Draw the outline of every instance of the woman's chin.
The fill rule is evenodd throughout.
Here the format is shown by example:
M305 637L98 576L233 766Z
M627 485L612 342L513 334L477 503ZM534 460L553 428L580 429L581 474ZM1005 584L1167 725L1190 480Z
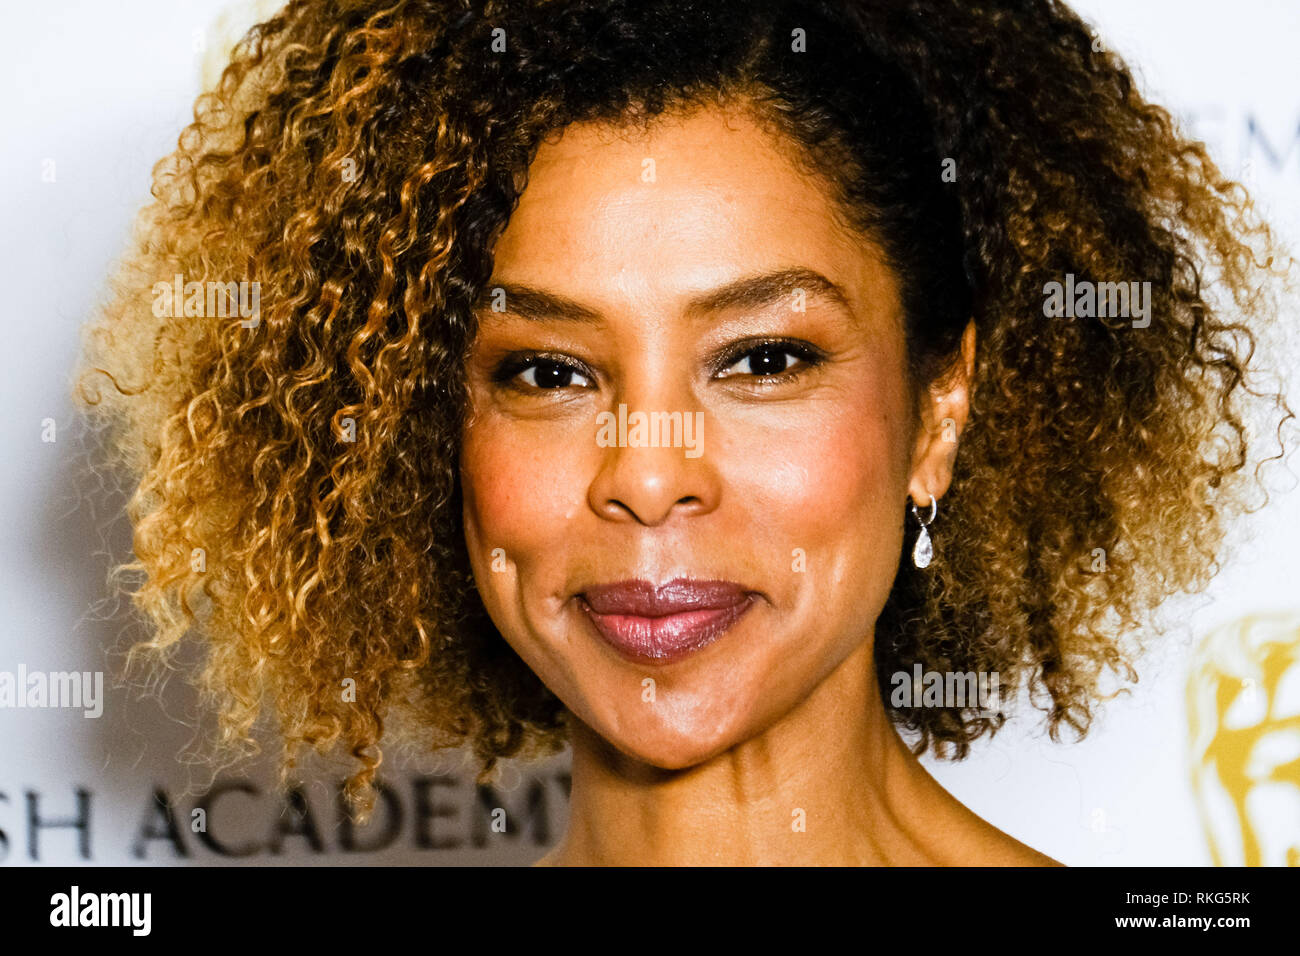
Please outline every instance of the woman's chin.
M654 715L620 713L616 710L611 713L585 714L580 717L581 734L597 749L607 748L643 765L660 770L685 770L704 762L734 746L743 737L734 715L721 727L715 714L705 721L677 721L669 723ZM614 753L607 753L614 763L618 762ZM577 716L571 709L569 719ZM571 723L571 734L577 727Z
M724 746L713 750L704 750L696 745L678 745L656 741L651 742L647 745L640 742L635 746L612 742L624 755L655 769L666 771L684 771L700 765L728 748Z
M659 726L633 729L625 725L620 729L605 727L594 728L604 741L627 757L638 762L660 770L675 771L689 769L706 762L734 746L741 739L733 732L724 732L717 727L706 729Z

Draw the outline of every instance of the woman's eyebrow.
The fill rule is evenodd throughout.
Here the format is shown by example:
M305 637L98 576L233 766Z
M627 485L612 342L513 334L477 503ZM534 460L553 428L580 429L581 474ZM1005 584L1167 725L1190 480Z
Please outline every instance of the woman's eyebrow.
M479 298L477 309L515 315L530 320L560 320L587 323L599 323L603 320L600 312L575 301L556 294L522 284L491 282ZM503 308L495 308L495 302L500 297Z
M846 309L852 310L842 288L820 273L807 268L795 267L745 277L693 298L687 305L687 313L699 315L733 309L756 309L763 308L787 298L799 289L809 298L819 297L828 299Z
M727 310L764 308L778 302L800 289L809 298L825 298L851 312L851 307L842 288L820 273L806 268L794 267L744 277L695 296L688 301L685 312L692 316L702 316ZM599 311L560 295L522 284L497 282L489 284L479 299L479 309L491 309L494 298L504 298L502 312L531 320L556 320L599 324L604 318Z

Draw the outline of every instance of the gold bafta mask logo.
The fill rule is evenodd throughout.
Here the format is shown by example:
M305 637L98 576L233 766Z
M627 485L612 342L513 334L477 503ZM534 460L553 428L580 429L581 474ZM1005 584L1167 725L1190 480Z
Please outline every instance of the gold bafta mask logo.
M1187 686L1187 698L1193 790L1214 865L1300 866L1300 613L1250 615L1209 632L1198 644Z

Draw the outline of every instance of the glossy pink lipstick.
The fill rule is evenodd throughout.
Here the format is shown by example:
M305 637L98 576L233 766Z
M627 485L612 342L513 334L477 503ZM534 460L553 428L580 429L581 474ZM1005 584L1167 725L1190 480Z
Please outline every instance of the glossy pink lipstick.
M723 581L701 581L679 578L658 586L643 580L631 580L591 587L579 595L580 605L606 641L626 657L640 661L664 663L680 659L713 642L729 629L753 604L755 595L735 583Z

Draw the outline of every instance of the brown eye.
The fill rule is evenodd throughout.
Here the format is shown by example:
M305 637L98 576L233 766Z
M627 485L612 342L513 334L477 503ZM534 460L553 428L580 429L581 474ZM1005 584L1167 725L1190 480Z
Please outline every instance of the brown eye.
M542 358L533 358L516 365L511 377L522 381L528 387L541 390L557 390L573 386L582 387L590 387L593 381L576 366L559 360Z
M790 346L781 344L767 344L750 349L738 357L738 360L724 370L720 377L725 377L735 374L745 374L763 377L783 375L790 371L792 365L808 361L797 351L792 350Z

